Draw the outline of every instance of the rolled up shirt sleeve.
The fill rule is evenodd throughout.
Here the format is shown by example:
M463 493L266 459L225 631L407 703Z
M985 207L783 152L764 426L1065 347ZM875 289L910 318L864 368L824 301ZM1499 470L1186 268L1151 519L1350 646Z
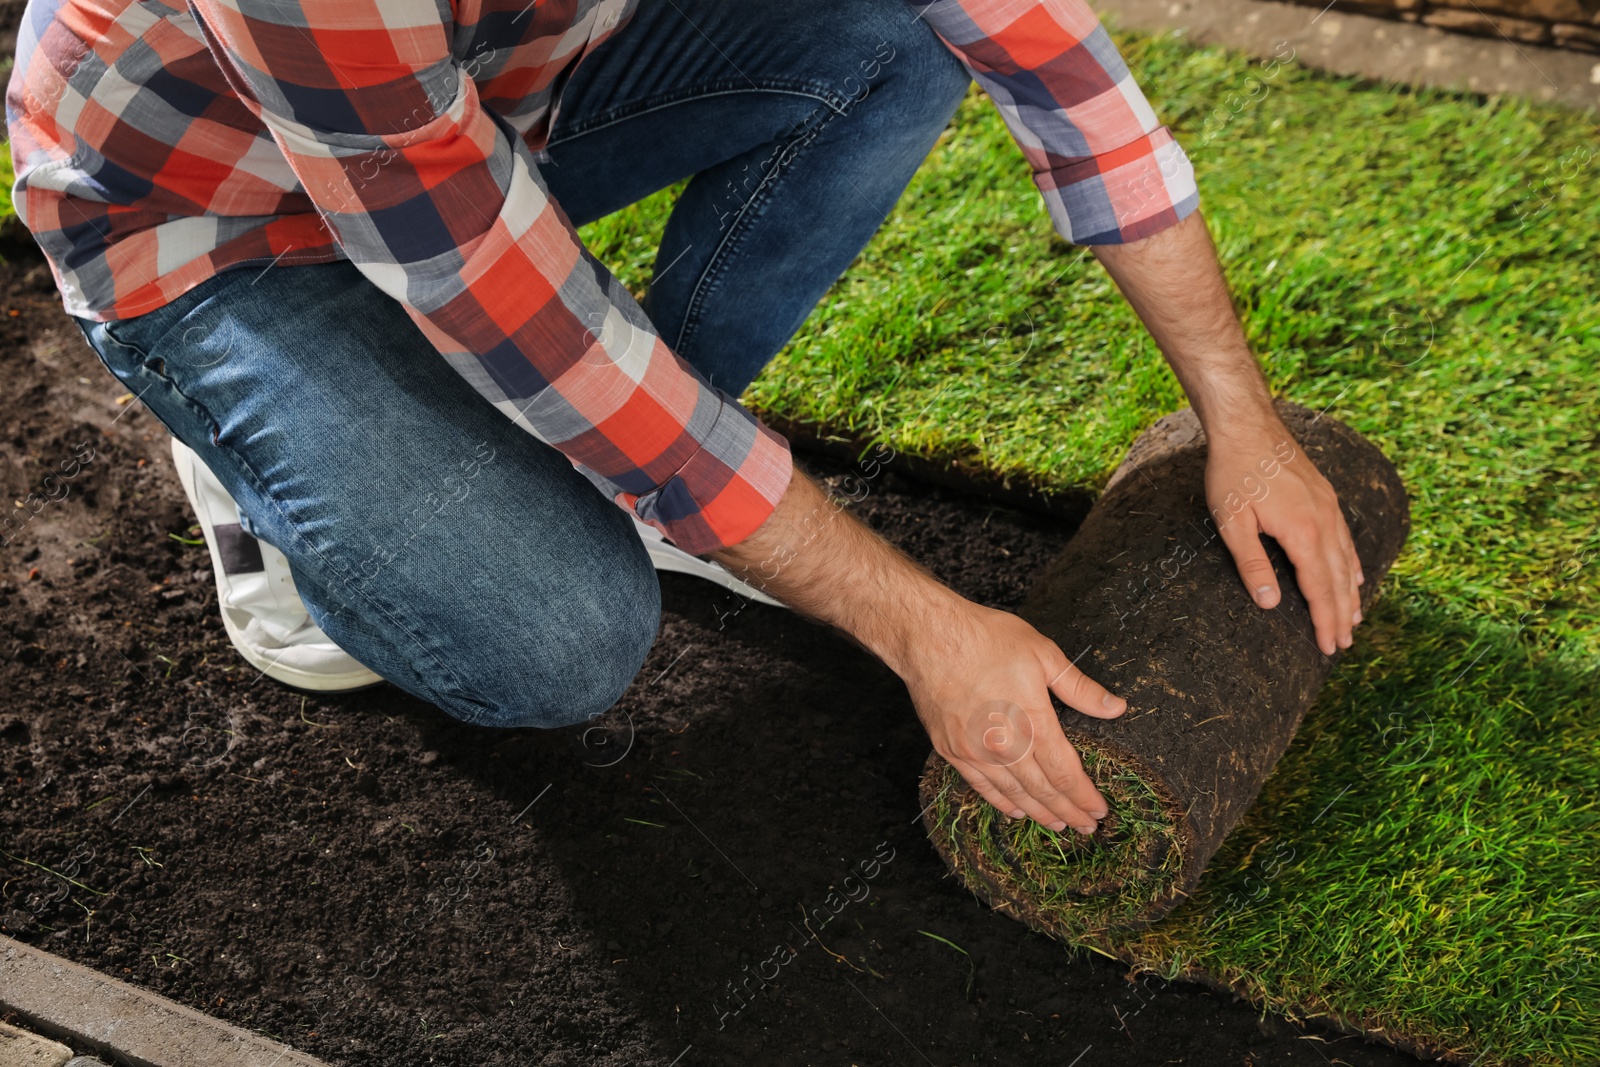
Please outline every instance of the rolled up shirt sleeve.
M764 523L788 485L792 468L788 443L668 349L627 289L589 253L548 189L525 142L505 120L480 104L475 85L451 55L447 6L430 0L188 0L208 47L232 87L265 124L345 255L383 292L401 303L433 346L476 390L527 432L561 451L604 492L687 551L701 555L741 541Z
M1098 17L1080 0L908 0L956 55L997 107L1030 166L1057 233L1075 244L1116 244L1138 240L1173 225L1198 208L1198 193L1192 166L1170 130L1161 124Z

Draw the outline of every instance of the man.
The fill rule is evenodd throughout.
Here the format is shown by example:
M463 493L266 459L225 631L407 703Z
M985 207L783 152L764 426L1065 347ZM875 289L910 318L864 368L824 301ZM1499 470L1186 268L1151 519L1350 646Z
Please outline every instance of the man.
M240 650L295 659L298 681L331 689L380 677L479 725L552 727L584 721L611 707L637 671L658 631L659 597L652 557L734 581L703 556L812 619L844 630L900 674L936 747L1001 812L1090 833L1107 807L1056 723L1049 693L1083 714L1114 717L1126 708L1017 616L967 603L846 514L792 466L787 444L735 401L877 229L976 78L1008 122L1063 238L1092 246L1169 359L1210 437L1208 495L1246 585L1264 609L1279 595L1258 534L1275 535L1294 561L1324 653L1350 644L1361 574L1331 487L1309 462L1287 464L1266 499L1234 509L1258 464L1288 440L1234 316L1181 148L1155 117L1094 14L1078 0L820 0L807 4L685 0L198 0L180 4L30 0L7 98L19 213L50 259L67 309L108 368L173 432L180 471L210 536L225 617L254 602L258 616L229 624ZM583 248L573 229L692 175L668 225L641 305ZM1018 707L1022 749L990 729L986 708ZM235 519L282 563L275 584L231 525ZM301 627L282 623L291 601L310 614Z

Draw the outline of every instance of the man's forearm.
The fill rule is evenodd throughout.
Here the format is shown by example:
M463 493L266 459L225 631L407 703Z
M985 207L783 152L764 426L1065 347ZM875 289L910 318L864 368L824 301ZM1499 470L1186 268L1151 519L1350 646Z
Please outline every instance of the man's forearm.
M797 470L776 509L752 536L712 556L807 616L840 628L899 674L935 747L987 801L1016 818L1030 817L1058 831L1070 826L1089 834L1109 808L1064 735L1051 694L1078 712L1107 719L1124 713L1126 704L1073 666L1059 647L1017 616L966 601L831 500L809 476Z
M787 490L769 519L751 537L711 555L736 575L774 595L802 614L845 631L904 678L916 657L908 644L912 633L931 640L937 632L937 617L951 613L963 600L828 497L817 483L796 467Z
M1179 379L1204 428L1209 444L1206 477L1207 503L1248 591L1263 609L1279 604L1278 579L1260 540L1262 533L1278 540L1294 567L1296 581L1307 600L1320 649L1328 655L1352 643L1351 627L1360 620L1358 587L1364 580L1352 537L1332 486L1311 462L1276 462L1291 436L1275 411L1266 381L1246 342L1201 212L1194 212L1179 223L1142 240L1119 246L1095 246L1095 253L1139 315Z
M1209 437L1225 436L1231 428L1275 417L1265 379L1247 344L1227 290L1214 247L1199 210L1177 224L1144 239L1124 245L1092 245L1094 253L1144 323L1172 367Z

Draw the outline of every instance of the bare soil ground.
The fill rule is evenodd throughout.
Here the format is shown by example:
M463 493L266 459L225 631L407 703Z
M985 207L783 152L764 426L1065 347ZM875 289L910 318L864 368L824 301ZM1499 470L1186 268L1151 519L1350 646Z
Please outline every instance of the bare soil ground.
M702 582L667 575L661 638L624 702L591 729L551 733L471 728L391 687L309 699L260 676L231 650L220 623L206 549L173 538L195 536L159 421L122 393L64 314L41 259L11 246L0 272L0 352L9 386L0 442L6 541L0 553L0 925L8 934L288 1042L341 1067L406 1064L787 1064L1382 1065L1415 1062L1386 1048L1267 1015L1227 995L1138 975L1101 956L1077 954L980 905L949 876L918 825L917 779L929 746L897 678L846 641L775 609L741 603ZM1072 532L1067 525L901 478L892 464L849 483L860 513L970 597L1008 608ZM849 469L817 458L812 467L841 478Z

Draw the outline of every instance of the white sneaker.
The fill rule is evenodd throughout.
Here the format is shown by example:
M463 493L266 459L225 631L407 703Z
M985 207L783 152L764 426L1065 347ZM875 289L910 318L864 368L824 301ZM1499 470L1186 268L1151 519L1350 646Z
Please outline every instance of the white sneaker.
M230 642L248 662L273 679L294 688L317 692L344 691L378 685L385 680L342 650L311 619L297 591L286 559L279 550L244 531L236 502L193 450L173 435L171 442L172 454L183 488L198 518L211 555L222 619Z
M787 605L737 578L719 564L698 558L670 544L658 530L633 516L636 530L644 544L656 570L683 573L713 582L746 598L768 605L786 608Z

